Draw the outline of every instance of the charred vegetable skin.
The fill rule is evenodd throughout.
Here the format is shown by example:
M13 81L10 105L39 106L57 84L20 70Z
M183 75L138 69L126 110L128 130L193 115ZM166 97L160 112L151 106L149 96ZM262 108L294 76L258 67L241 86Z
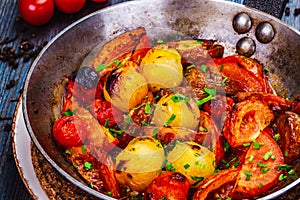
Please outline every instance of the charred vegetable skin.
M61 117L54 123L53 135L58 144L65 148L66 157L90 187L112 197L124 199L140 198L149 199L254 199L276 189L277 185L281 185L290 176L296 176L293 166L299 160L300 150L300 102L287 100L273 94L262 65L250 58L236 55L223 57L224 48L215 41L209 40L188 40L167 42L151 47L145 29L141 28L123 34L104 45L95 59L92 67L83 67L73 73L68 81L61 111Z

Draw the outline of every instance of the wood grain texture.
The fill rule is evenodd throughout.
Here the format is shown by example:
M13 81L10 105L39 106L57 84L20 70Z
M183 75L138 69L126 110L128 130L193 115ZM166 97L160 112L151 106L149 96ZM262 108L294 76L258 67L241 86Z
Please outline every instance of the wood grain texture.
M50 23L40 27L33 27L24 22L15 22L15 19L18 15L17 4L18 0L0 0L0 41L4 40L6 37L11 38L17 36L17 39L12 42L6 44L0 45L0 50L5 46L11 46L15 49L18 49L22 39L26 38L31 41L36 45L41 45L44 41L48 41L70 24L83 16L106 6L117 3L127 1L125 0L113 0L103 4L99 4L88 2L81 12L71 15L66 15L56 12ZM32 199L23 184L16 167L13 157L11 142L12 142L12 137L10 127L12 120L0 120L0 200L19 199L21 200ZM33 60L27 62L23 62L23 59L18 59L19 65L15 70L6 63L0 61L0 117L12 118L17 103L10 99L17 98L22 94L20 92L24 84L26 75ZM294 14L294 9L300 7L300 0L289 0L287 7L291 9L291 13L288 17L284 12L282 19L283 21L299 30L300 30L300 15L296 16ZM12 80L16 80L16 85L10 89L6 89L7 84ZM238 3L243 3L243 0L231 0Z

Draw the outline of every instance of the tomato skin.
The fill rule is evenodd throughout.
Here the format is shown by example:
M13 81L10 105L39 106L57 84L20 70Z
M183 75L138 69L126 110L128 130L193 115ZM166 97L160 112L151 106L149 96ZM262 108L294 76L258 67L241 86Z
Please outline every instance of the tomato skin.
M81 145L83 140L85 139L87 131L84 127L84 122L80 119L76 117L76 118L72 116L63 116L54 123L53 130L53 135L56 140L61 146L68 147L72 147Z
M54 11L54 4L53 0L19 0L18 7L19 12L22 18L27 22L32 25L39 26L45 24L50 21L53 15Z
M284 163L284 158L280 148L274 139L266 133L262 131L259 136L256 140L258 143L263 144L259 149L253 147L254 144L252 143L248 150L240 171L234 188L231 192L230 196L234 198L245 199L243 198L251 199L267 192L279 182L279 177L282 172L278 170L278 166ZM265 158L266 154L271 152L273 158ZM253 157L250 159L251 155ZM247 174L249 175L247 178Z
M187 199L188 192L190 187L190 184L188 180L185 176L178 172L166 172L161 174L156 178L153 181L149 186L144 196L144 200L166 199L180 199L182 200Z
M86 2L86 0L54 0L55 2L56 8L60 11L67 14L75 13L81 10L84 6Z

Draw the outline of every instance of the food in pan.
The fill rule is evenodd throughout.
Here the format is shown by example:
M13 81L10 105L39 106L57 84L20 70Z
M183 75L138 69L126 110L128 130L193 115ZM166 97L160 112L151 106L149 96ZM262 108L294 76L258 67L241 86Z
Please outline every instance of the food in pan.
M224 57L224 47L214 40L198 40L161 41L151 44L144 28L140 28L125 33L104 45L93 62L93 66L81 67L65 80L66 91L64 95L60 117L54 122L53 135L59 146L63 147L66 158L91 188L112 197L125 199L253 199L267 194L281 187L288 181L297 177L295 165L299 159L300 149L300 103L296 100L290 100L277 96L268 81L267 73L259 62L253 59L235 54Z

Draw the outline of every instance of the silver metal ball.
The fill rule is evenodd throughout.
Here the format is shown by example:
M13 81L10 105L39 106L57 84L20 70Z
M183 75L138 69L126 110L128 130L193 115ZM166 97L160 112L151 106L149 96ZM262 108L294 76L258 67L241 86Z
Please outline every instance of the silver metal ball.
M263 22L259 24L256 29L256 33L255 34L258 41L262 43L268 43L272 41L275 35L275 32L273 27L270 23L266 22Z
M248 14L244 13L240 13L236 15L233 20L233 27L236 32L240 34L246 33L247 32L251 29L252 25L252 23L251 19Z
M248 37L243 37L245 38L241 38L238 42L236 46L237 52L239 55L243 55L244 56L249 57L253 55L256 49L256 45L254 40Z

